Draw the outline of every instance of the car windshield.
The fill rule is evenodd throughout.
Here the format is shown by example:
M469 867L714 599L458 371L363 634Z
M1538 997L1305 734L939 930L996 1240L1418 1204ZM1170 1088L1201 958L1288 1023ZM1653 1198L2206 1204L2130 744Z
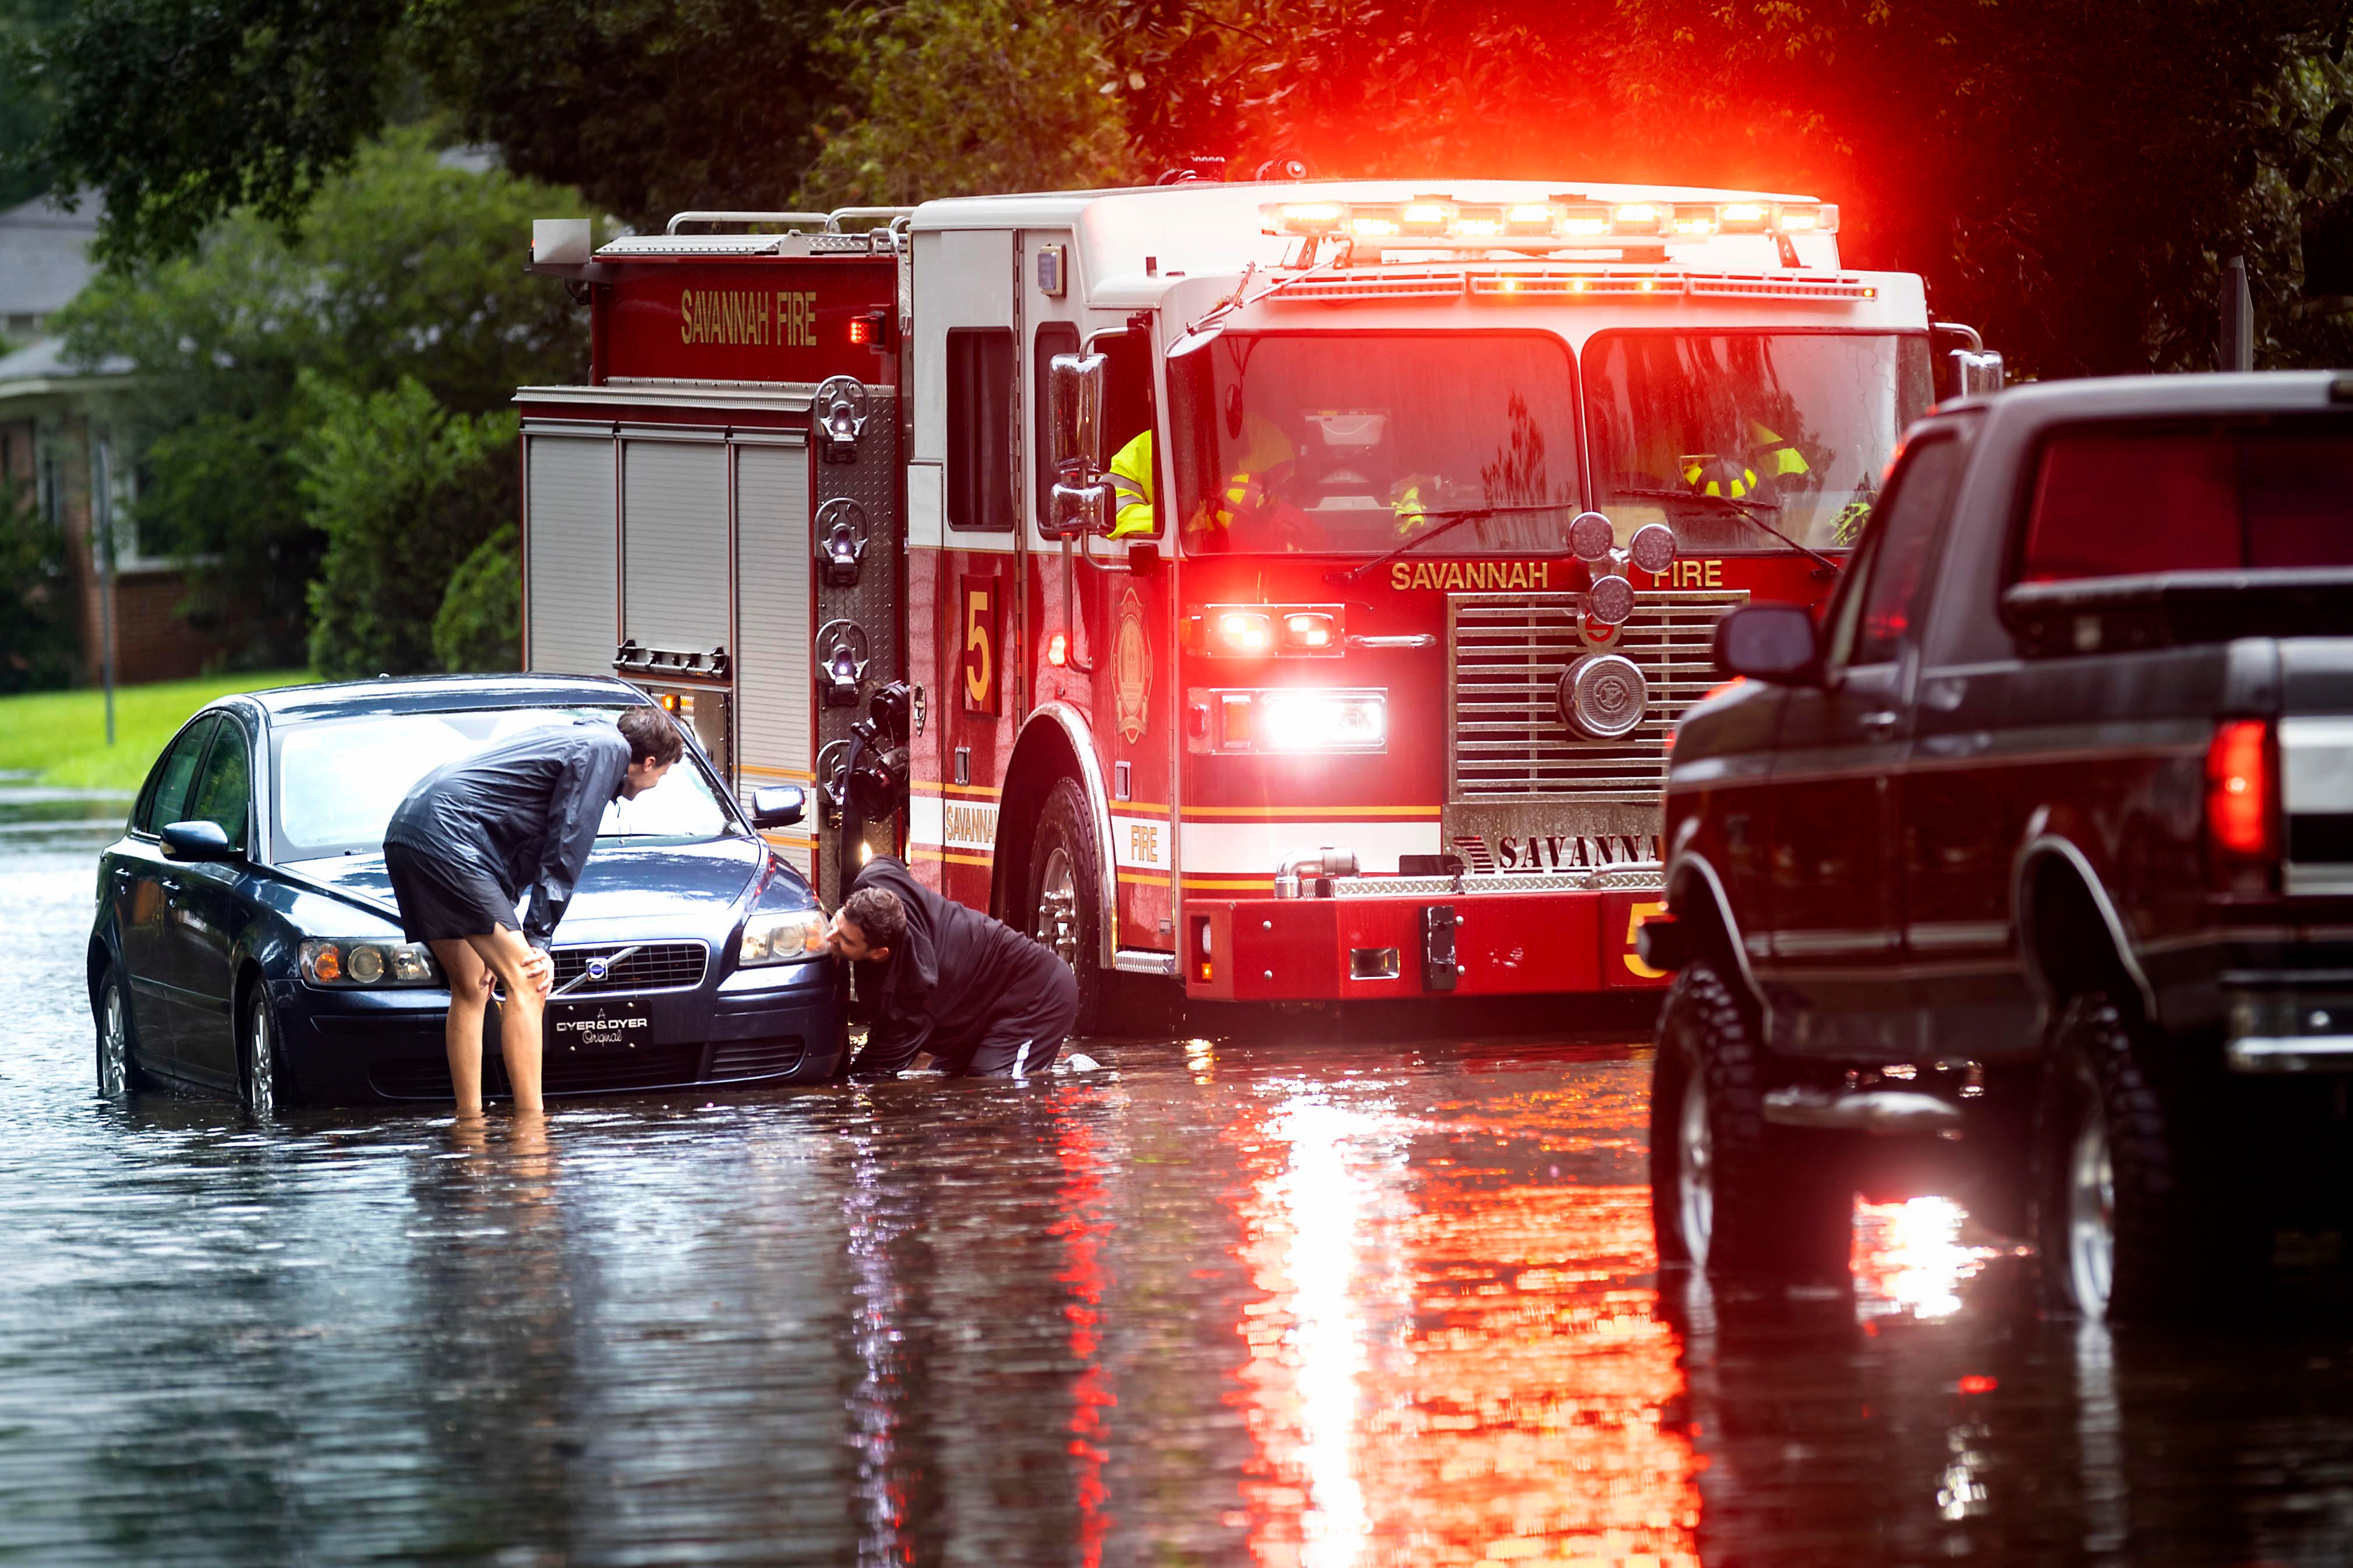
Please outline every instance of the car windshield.
M1851 548L1858 540L1901 432L1934 401L1926 338L1889 333L1645 332L1597 333L1584 354L1589 437L1594 444L1598 508L1611 519L1622 542L1645 523L1666 521L1683 553L1784 550L1788 547L1744 518L1735 501L1796 542L1818 550Z
M390 816L415 785L432 771L527 731L586 718L610 721L621 710L607 707L517 709L378 715L297 724L280 731L275 750L277 858L287 861L379 851ZM624 838L691 843L739 831L691 754L669 770L654 790L607 805L597 834L600 841Z
M1493 515L1451 527L1438 550L1447 553L1556 553L1564 549L1567 523L1579 510L1572 363L1565 345L1546 333L1283 334L1229 331L1172 363L1172 436L1183 545L1189 553L1388 552L1462 514L1493 508Z

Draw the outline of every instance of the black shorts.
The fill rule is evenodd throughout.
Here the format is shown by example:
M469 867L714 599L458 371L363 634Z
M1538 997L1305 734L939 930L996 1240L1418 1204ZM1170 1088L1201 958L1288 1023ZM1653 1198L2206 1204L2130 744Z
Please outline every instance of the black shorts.
M518 929L514 900L505 897L498 883L477 867L436 857L398 843L385 845L385 861L406 941L426 942L491 934L496 928Z

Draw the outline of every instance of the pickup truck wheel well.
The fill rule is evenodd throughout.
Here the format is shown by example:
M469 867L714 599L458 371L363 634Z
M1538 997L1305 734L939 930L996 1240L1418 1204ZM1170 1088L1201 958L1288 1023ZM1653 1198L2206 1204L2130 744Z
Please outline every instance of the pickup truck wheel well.
M1678 864L1668 889L1668 904L1678 923L1687 930L1686 949L1694 957L1705 960L1727 985L1739 994L1741 1000L1761 1013L1761 1004L1715 878L1695 862L1687 859Z
M2101 992L2120 1000L2152 1001L2139 970L2120 949L2113 915L2070 857L2051 851L2038 856L2023 868L2020 940L2030 974L2048 1002L2054 1018L2076 997Z

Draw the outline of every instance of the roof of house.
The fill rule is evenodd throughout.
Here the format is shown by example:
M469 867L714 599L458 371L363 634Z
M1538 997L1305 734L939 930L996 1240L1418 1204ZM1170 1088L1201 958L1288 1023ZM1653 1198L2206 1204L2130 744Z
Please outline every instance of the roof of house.
M98 269L88 252L99 223L99 205L95 197L83 197L78 211L68 212L52 197L43 196L0 213L0 315L47 314L62 308L80 291Z

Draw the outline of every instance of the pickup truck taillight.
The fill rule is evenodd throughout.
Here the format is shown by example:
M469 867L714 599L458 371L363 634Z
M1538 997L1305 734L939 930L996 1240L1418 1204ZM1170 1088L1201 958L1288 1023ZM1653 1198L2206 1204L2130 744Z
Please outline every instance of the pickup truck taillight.
M2259 720L2231 720L2220 724L2210 745L2206 761L2206 820L2210 868L2216 886L2224 891L2257 893L2272 890L2278 852L2276 751L2269 722Z

